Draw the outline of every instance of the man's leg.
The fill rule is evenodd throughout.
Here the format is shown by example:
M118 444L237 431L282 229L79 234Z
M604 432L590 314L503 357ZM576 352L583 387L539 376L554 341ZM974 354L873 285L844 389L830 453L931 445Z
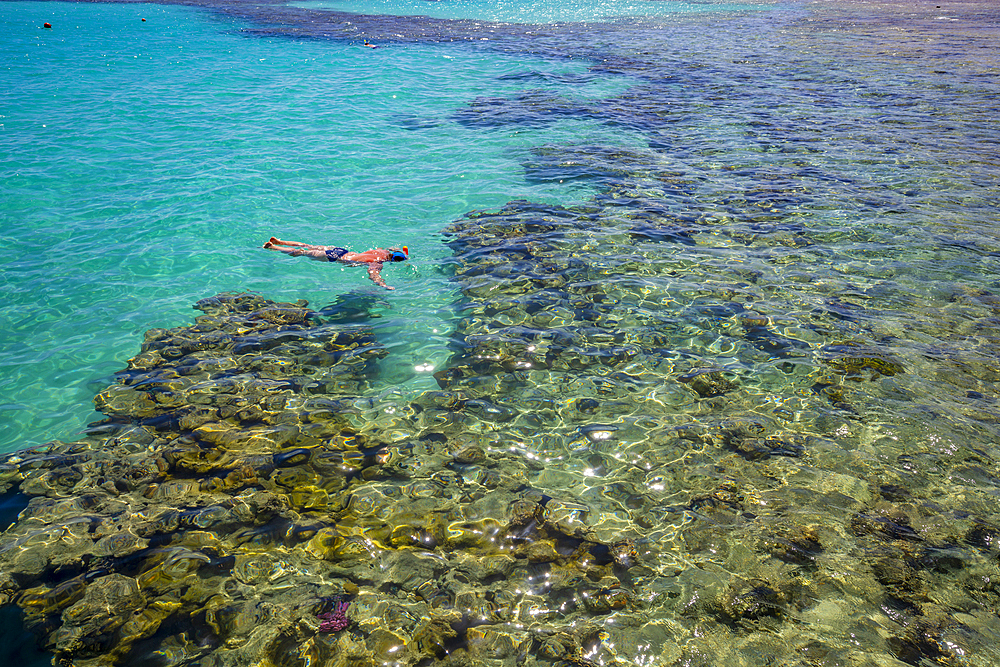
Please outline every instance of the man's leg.
M266 249L282 252L293 257L303 256L307 256L313 259L327 261L328 259L325 251L321 249L307 246L305 247L284 247L278 246L269 241L264 244L263 248Z
M277 246L307 247L313 248L317 248L320 246L315 246L311 244L304 243L291 241L283 241L278 239L272 236L267 243Z

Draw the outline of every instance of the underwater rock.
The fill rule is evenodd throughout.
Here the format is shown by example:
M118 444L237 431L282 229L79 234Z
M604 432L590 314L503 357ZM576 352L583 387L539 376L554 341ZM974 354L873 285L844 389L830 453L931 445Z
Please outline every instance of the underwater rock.
M92 653L95 643L102 648L109 648L118 642L118 632L129 618L146 607L147 600L141 591L137 580L117 574L111 574L93 580L87 587L83 597L62 613L63 624L55 637L55 649L57 653L75 655Z
M593 664L582 656L586 653L590 653L601 644L602 631L600 627L586 624L581 627L575 628L571 631L539 632L534 639L531 650L548 660L561 661L581 667Z
M629 235L634 238L648 241L677 243L690 246L697 245L692 236L699 230L669 225L656 226L650 225L642 225L634 227L629 231Z
M494 127L515 124L525 126L532 126L552 122L562 117L576 117L588 114L588 107L568 99L559 97L542 90L533 90L520 93L514 99L502 98L477 98L456 114L457 122L472 127Z
M634 540L630 539L625 539L610 546L611 556L618 565L627 569L635 565L639 560L639 553Z
M457 648L464 647L464 637L460 637L458 632L453 625L455 618L446 616L436 615L432 617L424 618L412 632L412 650L423 656L442 658Z
M948 637L947 633L958 625L954 620L939 616L933 616L929 618L917 618L907 626L904 633L888 638L888 645L894 656L899 660L911 665L923 665L928 663L943 664L960 664L967 651L959 642L955 641L958 637Z
M763 438L748 434L746 429L738 427L734 428L730 427L722 430L721 436L724 446L749 461L761 460L774 456L800 457L804 455L805 449L804 445L789 438L783 438L776 435L769 435Z
M751 311L739 313L738 317L743 329L744 338L759 350L777 358L803 357L809 348L809 344L803 341L783 336L773 331L770 327L770 319L762 314Z
M863 371L868 370L870 374L870 379L874 380L882 376L894 376L905 372L903 365L890 356L866 345L852 342L827 346L822 349L821 354L823 361L845 375L846 379L857 380L863 379Z
M819 539L819 532L815 526L802 526L794 525L780 531L767 541L771 552L773 556L788 563L799 565L813 565L823 549Z
M821 378L815 383L810 388L814 393L828 400L831 406L847 413L853 416L858 416L857 410L845 400L844 386L839 383L828 378Z
M965 541L971 545L978 548L992 551L1000 549L1000 529L988 524L981 522L977 522L965 533Z
M737 388L737 385L724 376L724 372L716 369L697 369L679 377L677 380L687 385L702 398L708 398L723 395Z
M900 558L886 557L873 563L872 568L875 579L893 595L909 595L920 589L922 585L918 572L904 560Z
M624 609L632 603L631 597L626 590L617 585L613 585L583 592L582 596L585 608L589 611L596 614L608 613L614 610Z
M860 512L851 517L850 528L855 535L861 536L870 535L890 540L899 540L920 541L922 537L912 528L910 518L904 511L893 508L880 508L870 512Z
M731 624L750 627L754 622L764 618L781 618L784 614L783 608L785 601L783 594L766 581L758 580L746 582L738 582L730 587L720 602L720 608L724 618Z

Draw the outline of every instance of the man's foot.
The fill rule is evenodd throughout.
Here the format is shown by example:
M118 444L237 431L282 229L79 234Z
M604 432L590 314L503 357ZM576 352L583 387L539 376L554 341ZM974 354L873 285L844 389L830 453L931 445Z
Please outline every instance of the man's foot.
M262 247L265 249L271 249L274 247L273 240L273 238L271 241L265 242Z
M283 245L284 243L278 239L272 236L269 240L267 244L278 245Z

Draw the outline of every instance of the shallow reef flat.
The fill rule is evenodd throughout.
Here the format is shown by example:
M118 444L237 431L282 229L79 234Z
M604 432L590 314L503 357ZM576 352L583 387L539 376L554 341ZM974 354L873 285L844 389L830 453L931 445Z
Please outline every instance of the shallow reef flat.
M366 326L334 323L336 312L313 312L303 303L274 303L253 295L237 294L204 299L194 326L148 332L141 351L94 402L108 418L92 425L87 439L9 454L4 462L5 507L20 511L17 521L3 534L3 597L23 609L26 624L64 664L129 664L152 659L158 664L305 664L310 661L414 664L462 648L504 658L518 654L533 610L511 586L538 587L541 602L553 576L580 598L572 604L599 616L625 607L630 597L617 578L638 562L635 542L618 534L606 539L573 518L578 508L558 509L560 503L526 486L534 470L527 462L494 461L478 440L457 436L437 419L422 427L426 415L462 413L461 398L427 397L425 414L415 402L406 421L374 438L350 426L355 400L385 354ZM580 648L580 638L568 634L547 650L552 658Z
M686 264L683 257L717 246L718 221L652 212L664 195L646 181L629 177L589 205L572 208L514 201L498 212L471 212L445 230L462 296L452 358L435 375L440 388L408 399L371 397L381 364L392 360L360 312L273 302L253 294L224 294L201 301L193 325L147 332L141 351L94 400L105 419L92 425L84 439L9 454L2 462L3 505L15 522L2 535L0 592L60 664L80 665L403 665L726 664L767 665L993 664L1000 547L991 449L967 445L996 428L991 408L963 420L932 412L914 394L929 363L882 334L856 299L817 299L812 282L783 290L780 311L766 295L784 269L746 267L724 275L713 264ZM761 228L749 241L737 224L725 232L760 248L801 246L809 237L800 228ZM988 315L995 299L976 290L951 294L952 307ZM645 154L621 152L614 160L636 174ZM985 371L967 364L951 374L969 384Z
M633 77L627 92L600 102L538 90L476 97L449 119L466 127L502 132L581 118L644 137L635 146L542 144L524 152L524 175L535 182L590 180L598 194L572 207L525 200L465 214L442 230L457 299L448 360L434 371L434 390L405 393L385 386L394 351L360 304L277 303L254 293L222 294L202 300L190 325L147 331L140 351L94 399L103 416L79 439L19 451L0 458L0 597L61 665L421 667L456 664L489 667L701 666L796 667L993 666L1000 660L1000 513L998 368L1000 303L990 135L997 99L979 64L951 62L951 75L893 56L899 83L873 82L865 64L828 71L826 58L868 25L833 14L792 20L773 53L761 41L722 55L664 44L660 27L633 31L627 44L601 40L631 27L576 28L535 30L510 26L498 47L586 57L592 74ZM249 4L229 7L265 24L259 33L319 37L339 19L345 35L360 35L358 25L397 30L401 42L470 39L495 25L329 15L314 25L307 10ZM817 48L789 65L783 45L798 39Z

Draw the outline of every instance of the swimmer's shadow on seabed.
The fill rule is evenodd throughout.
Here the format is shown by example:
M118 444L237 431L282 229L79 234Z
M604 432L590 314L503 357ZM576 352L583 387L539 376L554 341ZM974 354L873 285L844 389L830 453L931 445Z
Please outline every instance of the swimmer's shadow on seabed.
M388 308L389 304L384 298L359 291L337 295L333 303L325 306L316 312L318 316L324 323L354 324L364 323L376 318L381 318L382 314L378 310L382 308Z
M323 325L344 326L350 327L368 325L375 335L374 345L385 350L386 354L365 367L364 374L371 387L380 393L413 379L412 364L396 364L397 359L409 358L420 345L406 337L407 326L395 318L386 316L386 311L392 310L388 299L359 290L338 295L333 303L318 310L315 319Z

